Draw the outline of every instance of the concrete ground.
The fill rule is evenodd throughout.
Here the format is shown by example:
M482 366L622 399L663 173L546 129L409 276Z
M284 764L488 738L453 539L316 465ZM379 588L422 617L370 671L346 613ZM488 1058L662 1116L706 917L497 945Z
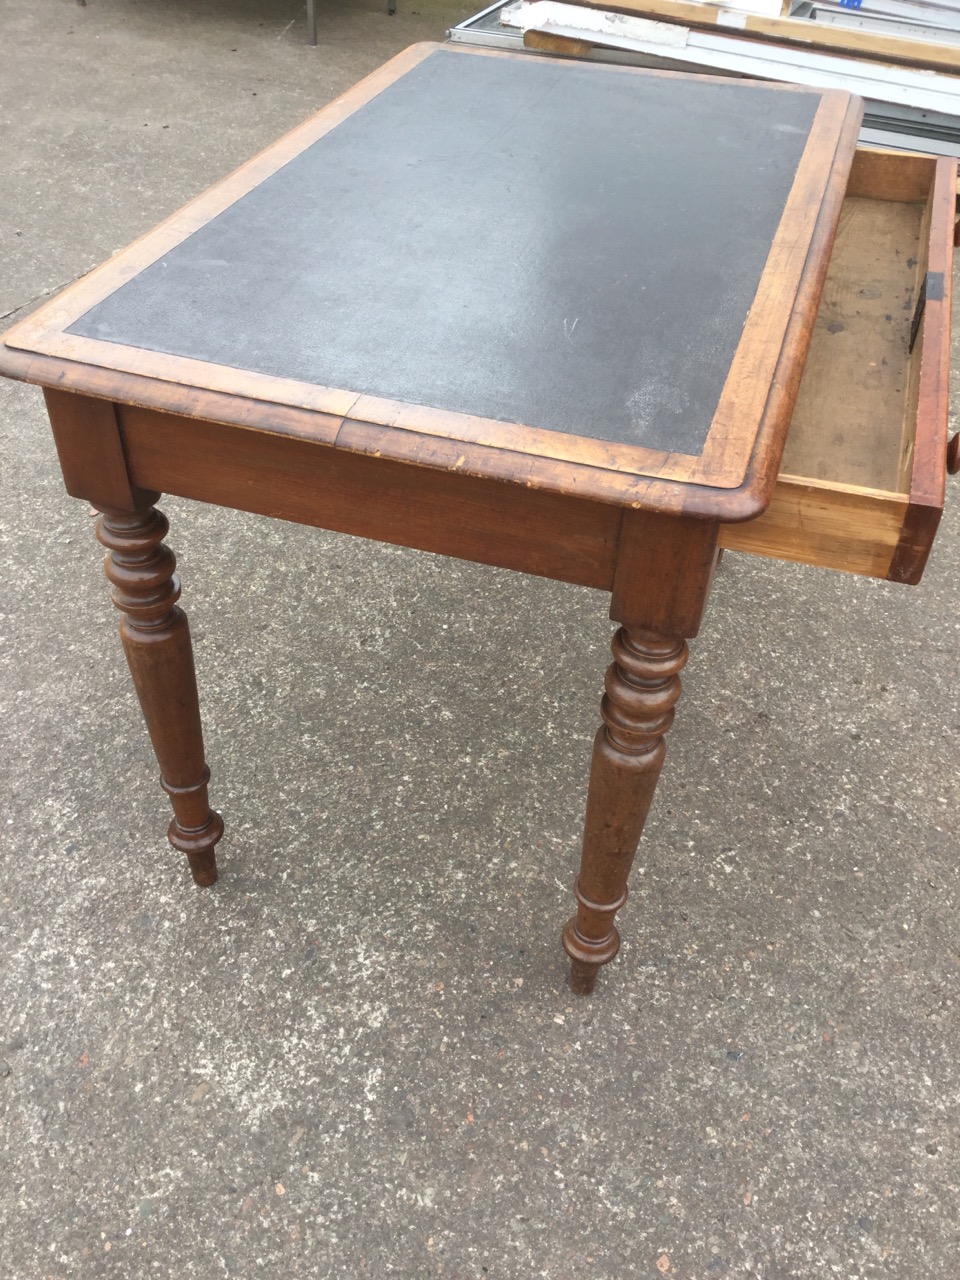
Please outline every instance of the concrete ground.
M0 1279L440 1277L444 1280L821 1279L945 1280L960 1273L960 876L959 491L954 494L925 581L917 590L728 555L691 666L664 778L623 919L624 949L589 1001L569 995L558 934L570 908L588 758L610 628L602 594L167 500L195 637L215 801L227 820L218 887L197 892L164 837L168 811L125 671L86 507L65 497L38 391L1 386L0 825ZM444 0L403 0L394 19L379 0L324 5L319 49L306 47L304 14L293 0L0 1L0 311L13 316L88 269L405 45L443 32L469 9Z

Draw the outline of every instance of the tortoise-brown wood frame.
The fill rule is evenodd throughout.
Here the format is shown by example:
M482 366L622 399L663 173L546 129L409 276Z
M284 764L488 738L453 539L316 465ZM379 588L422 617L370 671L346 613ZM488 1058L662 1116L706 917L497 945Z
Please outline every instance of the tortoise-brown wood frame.
M725 519L744 519L764 508L772 490L835 232L861 116L860 102L841 92L824 92L751 309L701 456L670 453L378 398L356 389L323 387L67 333L76 320L437 50L447 56L528 58L529 54L427 44L410 48L129 247L7 332L0 372L113 400L188 413L214 419L321 440L347 450L501 479L624 505ZM611 66L610 75L670 76L674 73ZM28 375L13 350L34 356ZM811 92L780 86L786 92Z

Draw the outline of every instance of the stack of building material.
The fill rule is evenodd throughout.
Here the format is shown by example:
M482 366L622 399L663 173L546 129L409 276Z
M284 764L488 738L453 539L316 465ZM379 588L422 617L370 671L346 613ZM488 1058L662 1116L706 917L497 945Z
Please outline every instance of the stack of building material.
M848 28L907 38L955 44L960 42L960 4L941 0L853 0L793 0L789 12L792 17L809 19Z
M873 14L883 8L887 16L874 27L850 26L823 20L818 11L829 6L838 14L842 5L831 0L804 0L796 15L786 17L761 11L780 0L737 0L754 11L689 0L614 0L612 8L608 0L518 0L501 10L500 23L521 34L527 46L590 57L590 50L618 50L635 55L646 64L846 89L866 100L865 141L929 152L960 155L960 28L934 26L935 14L960 24L960 0L860 0ZM925 11L928 21L920 35L903 33L891 20L891 10ZM857 17L869 12L863 7L847 11Z

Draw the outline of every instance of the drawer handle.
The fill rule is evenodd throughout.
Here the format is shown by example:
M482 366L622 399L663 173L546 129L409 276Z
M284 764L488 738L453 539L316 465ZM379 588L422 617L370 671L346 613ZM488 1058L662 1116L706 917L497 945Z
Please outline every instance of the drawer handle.
M947 448L947 469L950 474L954 475L960 472L960 433L956 433L949 442Z

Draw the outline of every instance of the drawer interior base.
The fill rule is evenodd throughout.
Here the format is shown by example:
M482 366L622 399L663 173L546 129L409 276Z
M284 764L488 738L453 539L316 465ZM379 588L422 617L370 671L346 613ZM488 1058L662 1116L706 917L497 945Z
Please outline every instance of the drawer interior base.
M903 463L912 438L904 441L908 392L910 334L916 303L924 204L850 196L844 202L833 254L781 467L781 473L895 492L909 492L909 475L903 476Z

